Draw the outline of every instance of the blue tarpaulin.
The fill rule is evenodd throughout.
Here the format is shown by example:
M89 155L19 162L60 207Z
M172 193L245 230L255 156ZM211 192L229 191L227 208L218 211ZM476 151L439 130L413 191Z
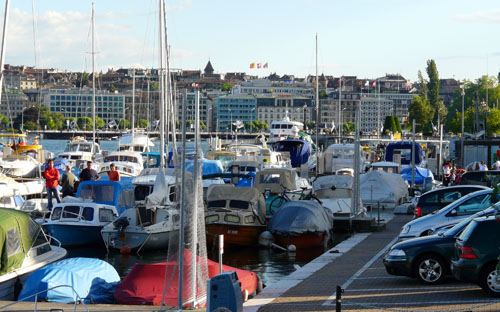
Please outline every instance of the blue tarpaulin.
M65 172L66 167L69 163L69 160L65 158L59 158L59 157L54 159L54 168L58 169L61 175ZM48 168L48 162L42 164L41 170L44 171Z
M24 285L18 299L23 299L42 291L46 291L38 295L38 300L42 299L46 299L51 302L70 303L78 299L84 299L84 303L114 303L114 293L116 286L120 283L120 278L113 266L102 260L90 258L71 258L52 263L37 270L30 275ZM52 289L51 288L62 285L68 285L72 287L59 287ZM35 297L31 297L25 301L35 301Z
M424 188L427 189L434 179L433 175L430 169L429 169L417 167L415 169L415 184L420 185L424 185ZM412 168L405 168L400 173L404 180L406 180L411 186L412 178Z
M275 150L279 152L289 152L291 160L292 167L299 167L303 164L307 163L310 155L312 151L312 148L310 143L304 140L294 139L288 139L277 142L275 146Z
M202 176L217 174L222 174L224 169L221 162L219 160L215 160L201 159L202 169ZM194 165L194 160L186 160L186 162L185 166L186 170L192 173L194 168L193 163Z

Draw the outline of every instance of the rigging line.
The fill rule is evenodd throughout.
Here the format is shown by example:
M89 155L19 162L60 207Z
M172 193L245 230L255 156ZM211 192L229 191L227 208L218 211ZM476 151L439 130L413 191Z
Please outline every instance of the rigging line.
M151 15L152 11L152 6L153 0L150 0L149 12L147 16L146 22L146 26L144 40L142 47L142 51L140 59L140 63L142 64L144 59L145 49L147 41L149 31ZM156 18L153 19L156 20Z

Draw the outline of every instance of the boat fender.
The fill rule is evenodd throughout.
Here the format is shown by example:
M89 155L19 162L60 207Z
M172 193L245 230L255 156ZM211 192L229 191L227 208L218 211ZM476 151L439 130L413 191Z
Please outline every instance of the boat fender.
M131 252L131 248L129 246L125 245L120 248L120 253L123 254L130 254Z
M260 246L266 247L270 247L274 239L273 235L269 231L265 231L260 234L259 233L258 241Z
M296 246L292 244L291 243L288 247L288 251L291 252L296 252Z

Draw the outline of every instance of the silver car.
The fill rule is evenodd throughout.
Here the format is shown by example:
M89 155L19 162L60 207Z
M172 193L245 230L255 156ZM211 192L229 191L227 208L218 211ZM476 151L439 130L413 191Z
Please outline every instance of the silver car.
M435 228L441 224L451 223L456 220L456 222L469 216L479 211L481 211L491 206L491 197L493 190L489 189L490 190L482 190L471 193L455 201L441 209L433 212L433 213L411 221L404 225L399 235L400 240L423 236L428 235ZM499 194L494 202L497 202L500 197Z

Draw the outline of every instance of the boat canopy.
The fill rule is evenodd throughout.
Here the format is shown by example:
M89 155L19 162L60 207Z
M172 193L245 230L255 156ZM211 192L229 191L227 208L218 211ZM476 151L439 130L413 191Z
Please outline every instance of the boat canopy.
M64 158L58 157L54 159L54 168L56 168L61 174L65 172L66 166L70 164L69 160L66 158ZM41 170L44 171L48 168L48 163L46 162L42 164Z
M32 220L29 215L24 212L12 209L4 208L0 208L0 252L1 256L0 263L0 275L3 275L21 267L25 257L39 233L40 231L40 225Z
M169 191L169 185L176 181L174 177L166 175L166 169L159 169L154 183L153 192L146 197L146 208L150 209L158 206L162 204L167 197L170 196Z
M321 206L317 201L312 200L310 201L300 200L298 201L290 201L283 204L272 217L268 224L269 230L273 233L281 235L285 235L298 236L307 232L314 233L327 233L333 228L333 216L329 211Z
M299 167L303 164L306 164L312 151L312 148L310 143L304 140L296 139L287 139L279 141L275 144L275 150L279 152L288 152L290 155L291 163L292 167Z
M47 290L37 296L38 300L45 299L51 302L70 303L77 301L76 295L86 303L114 303L114 299L113 295L116 288L120 281L119 275L113 266L103 260L91 258L69 258L52 263L37 270L30 275L25 283L21 292L18 298L25 298L42 291ZM72 287L62 287L52 288L61 285L71 285ZM35 301L35 296L24 301Z
M283 192L284 188L288 190L295 190L297 187L295 178L296 174L292 169L280 168L271 168L269 169L265 169L257 172L255 180L255 186L260 192L264 193L268 189L273 193L277 194Z
M418 185L430 183L428 182L429 179L431 184L434 179L433 175L430 169L415 167L415 184L420 184ZM401 171L401 177L409 183L407 184L411 184L412 178L412 168L406 168Z
M210 210L211 207L218 208L223 208L243 210L252 210L261 221L261 222L265 222L265 214L266 206L263 194L257 189L253 187L236 187L232 185L214 185L209 187L207 199L208 204L207 205Z
M380 170L375 170L364 174L360 175L360 192L363 203L368 204L375 204L378 202L384 203L389 202L398 203L400 199L408 197L408 186L400 175L395 173L390 173Z
M127 198L131 195L133 196L133 185L130 180L124 181L111 181L99 180L97 181L85 181L80 183L76 195L79 198L91 200L97 203L106 204L115 206L120 214L126 209L131 207L133 205L133 201L122 199L122 197Z
M324 190L327 189L331 189L333 185L336 188L352 189L353 181L353 177L348 175L328 175L326 176L321 176L316 179L313 183L313 187L314 191Z
M395 142L388 144L386 149L385 160L390 162L394 162L394 150L401 150L401 165L410 165L412 157L411 152L412 154L412 142ZM420 164L423 160L421 156L422 150L420 144L414 142L415 146L415 163Z
M222 164L219 160L215 160L201 159L202 169L202 174L203 176L216 174L222 174L224 171ZM192 173L193 173L194 167L194 160L186 160L185 169L186 170Z

